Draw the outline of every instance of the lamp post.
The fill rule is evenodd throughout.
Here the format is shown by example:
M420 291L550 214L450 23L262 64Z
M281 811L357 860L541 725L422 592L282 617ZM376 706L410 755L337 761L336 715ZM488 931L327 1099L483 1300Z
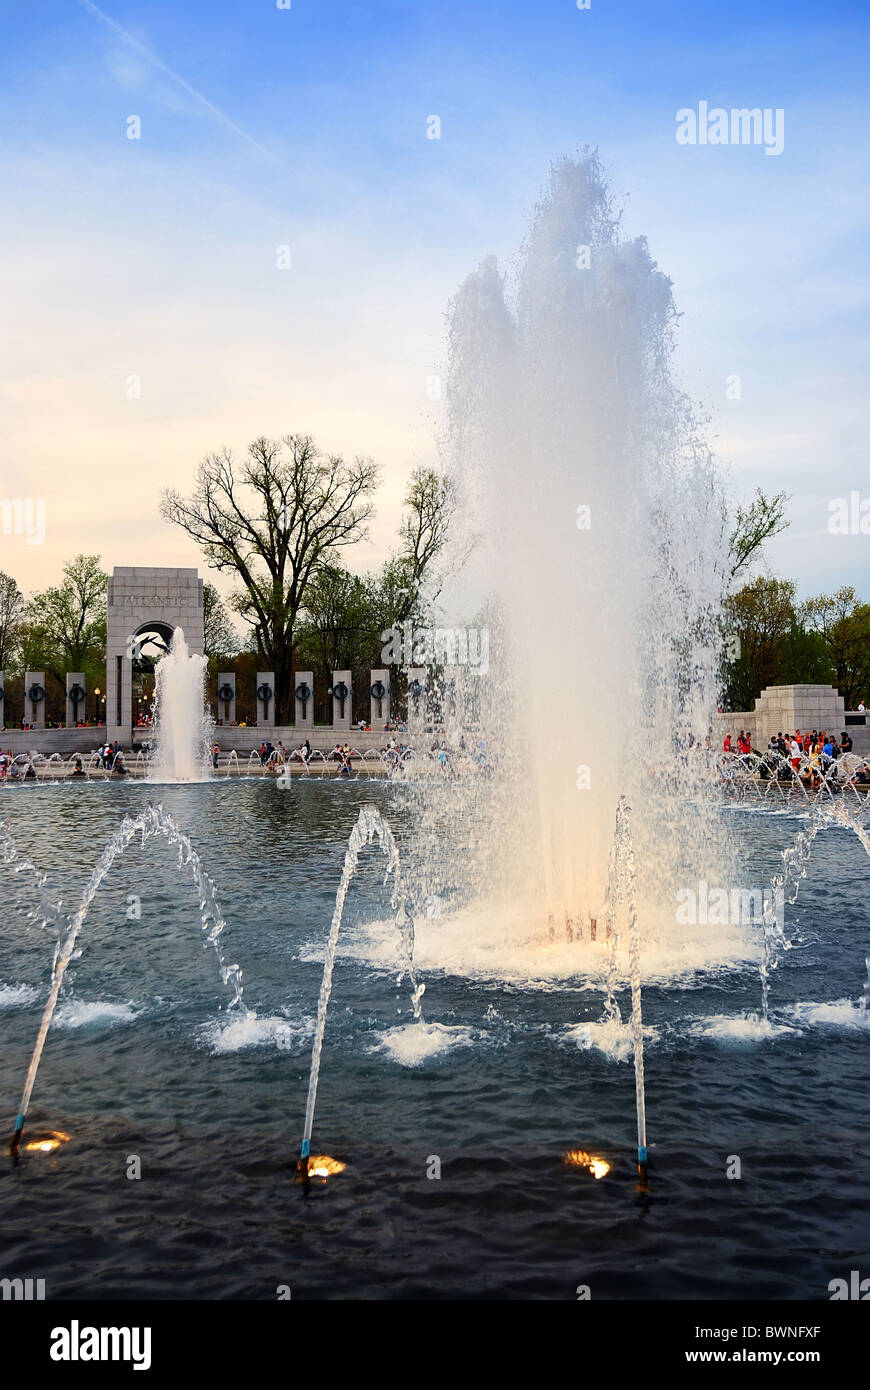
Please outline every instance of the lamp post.
M99 712L101 691L99 687L96 687L94 691L95 697L95 725L99 725Z

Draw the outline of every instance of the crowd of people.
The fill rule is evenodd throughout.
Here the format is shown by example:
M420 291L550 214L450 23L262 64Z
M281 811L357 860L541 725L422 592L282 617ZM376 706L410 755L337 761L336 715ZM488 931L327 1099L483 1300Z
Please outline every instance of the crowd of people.
M839 763L842 758L853 751L853 741L847 730L841 732L839 739L824 730L802 731L797 729L792 733L779 731L776 735L771 735L764 753L753 749L749 731L740 730L735 743L728 732L723 741L723 752L741 755L756 753L759 759L756 768L759 777L765 780L772 775L797 777L807 790L816 790L834 773L839 781L842 777L861 786L870 786L870 763L865 760L856 767Z

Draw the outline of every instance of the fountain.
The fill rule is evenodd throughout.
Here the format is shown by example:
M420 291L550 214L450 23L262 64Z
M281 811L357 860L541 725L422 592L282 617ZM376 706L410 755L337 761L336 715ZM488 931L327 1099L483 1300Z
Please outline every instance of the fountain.
M818 801L831 800L841 795L860 806L870 791L870 763L867 758L851 753L843 753L827 762L813 754L804 752L797 758L783 755L777 749L768 749L764 754L725 752L717 753L713 762L720 792L729 798L745 802L775 803L796 799L810 805L811 794Z
M155 697L155 746L148 780L152 782L202 782L211 779L211 748L214 725L205 708L204 693L207 658L189 653L182 628L175 628L168 653L157 663Z
M347 842L324 950L315 1020L309 1019L309 996L279 1006L314 1032L297 1171L302 1180L329 1178L345 1165L311 1150L326 1027L339 948L363 960L370 940L344 928L346 900L366 846L379 843L391 905L370 959L391 965L395 930L410 985L412 1022L380 1033L367 1055L383 1054L385 1035L408 1033L419 1055L421 1034L448 1027L423 1022L418 965L444 970L458 1015L475 990L460 993L493 942L497 960L482 972L487 993L502 981L512 1017L452 1031L485 1039L478 1064L504 1111L498 1045L530 1038L529 1065L553 1043L535 1082L558 1107L554 1059L571 1034L600 1049L592 1067L565 1065L570 1100L597 1075L610 1087L609 1061L633 1061L634 1117L625 1087L604 1123L636 1128L636 1170L646 1191L648 1154L644 1043L662 1031L675 1048L688 1028L667 990L722 990L729 970L760 982L760 1007L742 1037L760 1043L794 1031L771 1020L778 954L790 948L778 906L795 902L820 832L847 827L870 854L857 759L821 769L811 790L785 759L718 755L706 743L717 683L727 527L717 475L688 405L672 380L669 363L674 316L670 287L641 240L625 242L596 157L557 164L514 275L503 278L492 260L467 279L451 308L448 454L463 489L470 529L489 528L467 575L446 591L444 600L493 628L490 676L460 670L445 715L451 749L471 726L478 755L456 751L444 765L433 757L365 752L359 762L398 773L388 795L415 820L401 863L392 828L376 806L362 805ZM0 860L37 889L31 917L59 931L51 978L15 1124L12 1151L19 1148L48 1031L91 904L117 858L137 840L161 834L178 852L199 890L201 923L241 1021L256 1018L243 999L240 969L223 956L223 916L212 883L180 825L159 806L125 818L106 845L72 915L48 895L44 879L0 825ZM731 833L735 799L805 819L772 880L772 899L732 955L714 930L687 943L675 918L676 887L691 881L735 882ZM157 672L156 743L150 781L209 781L211 731L203 709L204 658L191 656L180 628ZM288 960L320 959L322 918L303 907L305 883L291 882L294 911L284 926L315 939L287 944ZM591 1141L566 1151L565 1164L602 1180L618 1169ZM276 810L275 866L282 910L288 895L285 827L291 815ZM849 1011L866 1029L870 1002L870 957L861 941L867 979ZM575 997L586 991L604 1009L599 1021L576 1024ZM244 784L245 763L232 750L224 768L244 796L267 798ZM361 1003L349 1008L354 1043L360 1016L371 1016L363 971ZM534 1090L516 1140L526 1144L536 1116ZM331 800L321 844L331 848L338 814ZM257 932L270 915L272 884L266 880L265 912L250 915ZM444 1085L451 1125L463 1091ZM556 985L570 989L565 1018L557 1020ZM227 844L223 787L215 844ZM34 1144L43 1153L64 1140L51 1130ZM289 758L279 768L278 787L294 786ZM266 775L258 753L251 752L246 771ZM300 800L333 795L318 782ZM359 1092L350 1088L348 1104L355 1119ZM326 755L314 749L311 763L326 768ZM306 976L288 965L287 981Z
M670 364L675 312L670 282L651 258L644 239L624 241L599 160L588 155L556 164L514 273L504 277L491 257L465 281L449 310L449 426L444 450L462 491L468 531L480 539L469 566L440 601L458 616L477 600L479 620L492 628L489 676L460 670L458 706L479 709L479 734L499 758L499 777L449 780L453 807L473 839L464 883L454 884L458 893L485 900L504 916L507 931L525 932L528 920L604 919L612 819L621 794L631 802L639 922L673 913L676 888L690 877L725 878L731 854L713 808L699 794L707 770L681 754L692 743L703 747L716 701L721 640L720 614L727 573L727 518L717 473L687 400L673 382ZM433 848L430 878L439 879L437 816L427 789L418 810Z
M249 1018L255 1018L243 1003L242 971L238 965L226 963L220 940L226 924L212 882L188 836L162 806L152 807L135 817L127 816L106 845L91 874L77 909L68 917L46 891L46 875L21 856L8 828L0 821L0 855L4 864L15 872L32 876L39 897L40 911L31 908L30 916L40 918L44 928L53 923L59 932L53 960L50 987L28 1069L10 1146L11 1154L17 1154L48 1032L55 1014L66 970L76 951L76 945L94 898L113 866L138 836L142 845L157 833L178 848L178 867L189 867L199 894L200 925L216 955L222 979L232 989L228 1010L238 1009ZM347 894L363 848L377 838L387 861L386 878L393 877L391 899L405 958L405 966L411 986L411 1001L414 1024L422 1024L421 1000L426 986L417 979L414 962L414 921L407 911L401 885L399 852L389 826L374 806L364 805L349 838L329 934L318 1006L300 1159L302 1176L309 1176L311 1140L324 1034L337 946ZM318 1160L317 1174L327 1160Z
M11 1153L17 1153L46 1039L55 1011L66 970L73 956L78 938L97 892L118 857L123 854L138 835L143 845L150 836L161 833L170 844L178 845L178 867L189 867L199 893L201 926L217 957L222 979L232 990L228 1009L243 1008L240 966L226 964L220 943L225 922L215 894L214 887L188 837L162 807L149 806L148 810L135 817L126 817L105 847L89 879L77 909L63 924L54 955L50 988L27 1073L11 1142ZM6 863L14 862L18 853L4 826L2 846ZM59 907L44 897L51 916L59 915ZM15 868L34 869L28 861ZM45 877L37 880L41 889Z
M643 1038L642 993L637 912L634 856L630 824L630 810L623 796L618 807L615 843L616 853L621 859L628 927L632 1009L631 1018L635 1081L638 1169L641 1183L646 1184L648 1166Z
M366 804L361 810L348 842L328 937L317 1014L299 1164L300 1175L304 1178L309 1175L311 1141L327 1012L331 992L336 952L347 893L358 866L360 851L376 837L387 860L386 879L392 875L393 881L391 900L406 957L406 968L411 985L411 1001L415 1024L422 1021L421 1001L425 986L417 981L414 964L414 919L408 915L401 893L399 852L390 828L375 807Z

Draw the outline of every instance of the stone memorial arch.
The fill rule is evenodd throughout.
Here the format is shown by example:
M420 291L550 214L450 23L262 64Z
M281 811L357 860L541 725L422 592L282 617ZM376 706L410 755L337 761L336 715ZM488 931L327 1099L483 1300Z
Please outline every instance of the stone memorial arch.
M106 701L106 729L108 738L129 745L132 739L133 719L133 664L149 635L168 647L175 627L182 627L190 653L204 655L203 582L194 568L114 567L108 586Z

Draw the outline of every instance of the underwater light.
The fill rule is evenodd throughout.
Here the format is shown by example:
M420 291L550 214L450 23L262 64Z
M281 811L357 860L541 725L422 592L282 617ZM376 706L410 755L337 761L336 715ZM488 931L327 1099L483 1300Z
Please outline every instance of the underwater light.
M329 1156L313 1156L308 1159L308 1176L317 1177L325 1179L345 1171L346 1164Z
M345 1171L347 1165L339 1160L327 1155L309 1155L299 1159L296 1169L296 1182L308 1183L312 1177L325 1181L330 1177L339 1174Z
M596 1180L603 1178L610 1170L611 1166L605 1159L595 1157L582 1150L570 1150L565 1153L564 1160L568 1166L586 1168Z
M54 1152L64 1143L69 1142L70 1135L60 1131L48 1131L40 1137L29 1140L24 1146L25 1152L38 1152L47 1153Z

